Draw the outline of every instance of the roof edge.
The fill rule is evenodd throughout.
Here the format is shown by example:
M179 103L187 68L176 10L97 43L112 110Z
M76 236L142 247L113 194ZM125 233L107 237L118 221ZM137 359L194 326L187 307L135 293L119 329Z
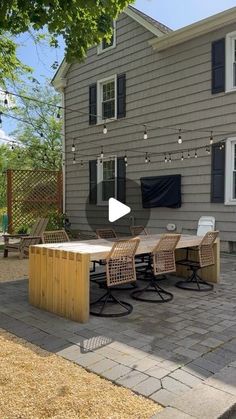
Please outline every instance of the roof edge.
M195 38L213 31L220 28L223 24L224 25L235 23L236 17L236 6L227 10L209 17L205 19L199 21L185 27L172 32L158 39L153 39L149 41L149 44L152 45L155 50L159 51L163 51L171 47L185 42L191 39Z
M122 12L124 13L128 16L133 19L138 23L140 24L156 36L158 37L166 35L166 31L163 30L163 31L150 22L149 22L138 13L138 10L136 13L135 8L128 7Z

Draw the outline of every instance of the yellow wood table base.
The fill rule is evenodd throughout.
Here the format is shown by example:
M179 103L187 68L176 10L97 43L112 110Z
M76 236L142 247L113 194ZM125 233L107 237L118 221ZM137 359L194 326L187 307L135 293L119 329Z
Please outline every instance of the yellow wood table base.
M90 258L89 254L81 254L65 251L48 249L41 247L31 247L30 252L29 295L29 301L32 305L78 322L84 323L89 320L89 272Z
M29 264L30 268L29 279L29 302L34 306L51 312L66 318L82 323L88 322L89 318L90 262L97 260L105 259L109 252L114 241L100 240L89 240L89 241L39 245L30 247L29 256ZM204 279L210 282L218 282L220 278L220 243L218 239L214 245L215 259L216 262L214 266L202 269L201 275ZM201 242L201 237L182 235L176 251L176 260L183 258L186 253L185 247L196 246ZM150 253L158 241L161 235L150 235L146 236L140 236L140 244L137 250L137 254ZM176 276L186 277L188 273L185 267L178 265Z

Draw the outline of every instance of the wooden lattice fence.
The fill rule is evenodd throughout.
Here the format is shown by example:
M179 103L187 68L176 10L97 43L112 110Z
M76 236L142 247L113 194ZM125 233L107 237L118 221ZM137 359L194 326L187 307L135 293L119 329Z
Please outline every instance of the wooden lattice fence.
M8 230L10 233L15 232L23 226L31 226L37 217L52 217L62 212L62 173L57 171L31 170L7 170L7 202L9 226Z

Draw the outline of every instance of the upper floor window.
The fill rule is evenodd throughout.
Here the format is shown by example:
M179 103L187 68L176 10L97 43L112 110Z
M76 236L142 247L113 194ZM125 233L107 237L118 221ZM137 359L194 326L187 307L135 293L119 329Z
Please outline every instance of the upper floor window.
M226 35L226 91L229 91L236 90L236 31Z
M116 21L113 21L113 32L110 41L108 41L105 39L104 38L100 44L99 44L97 52L100 54L106 51L116 47Z
M116 75L106 79L102 80L98 82L98 108L99 122L101 122L112 119L116 119L117 115L117 79Z

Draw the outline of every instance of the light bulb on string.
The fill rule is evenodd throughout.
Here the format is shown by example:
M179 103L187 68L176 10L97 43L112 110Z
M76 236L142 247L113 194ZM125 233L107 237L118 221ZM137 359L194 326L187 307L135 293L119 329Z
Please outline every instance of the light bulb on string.
M101 146L101 150L100 157L102 160L104 157L104 155L103 146Z
M74 152L73 159L73 164L76 164L76 157Z
M148 153L146 151L145 158L145 163L148 163Z
M183 162L184 159L184 155L182 151L181 159Z
M8 106L8 92L7 91L5 92L4 105L7 106Z
M74 154L76 149L75 147L74 140L71 148L71 150Z
M106 124L104 122L103 130L103 134L105 134L106 135L108 131Z
M149 154L148 159L148 163L150 164L151 163L151 159Z
M182 131L183 130L179 129L178 143L178 144L182 144Z
M169 163L173 162L172 161L171 154L169 154Z
M126 153L125 151L124 162L127 163L128 159L127 155L127 151Z
M209 154L210 154L210 147L207 146L206 149L206 153Z
M197 158L198 158L197 150L196 149L194 157Z
M148 138L147 130L147 126L145 124L144 127L144 135L143 136L144 140L147 140Z
M60 119L61 117L61 109L62 108L58 107L57 116L56 114L57 119Z
M81 167L85 166L84 165L84 163L82 159L80 163Z
M187 157L190 158L191 156L190 157L190 152L188 150L188 154Z
M211 131L210 140L210 145L212 145L214 140L213 137L213 131Z
M164 160L166 164L168 160L167 161L167 156L165 154Z

